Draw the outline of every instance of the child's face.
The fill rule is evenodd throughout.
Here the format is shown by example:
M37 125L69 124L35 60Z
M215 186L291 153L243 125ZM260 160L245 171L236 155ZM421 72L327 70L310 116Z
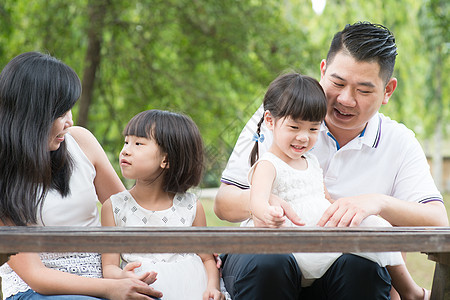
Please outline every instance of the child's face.
M294 120L288 116L274 121L271 126L269 123L269 129L273 130L273 142L271 150L275 154L288 163L292 160L295 160L301 158L303 154L312 149L317 140L321 122L314 122L299 120Z
M151 180L159 176L166 163L165 160L166 158L165 153L161 152L160 147L156 144L155 140L147 138L134 136L126 136L124 145L119 158L120 167L124 177L130 179L136 179Z

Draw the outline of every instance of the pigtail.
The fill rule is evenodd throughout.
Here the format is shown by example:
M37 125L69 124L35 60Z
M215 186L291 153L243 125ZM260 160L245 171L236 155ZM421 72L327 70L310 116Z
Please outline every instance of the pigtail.
M264 115L263 115L257 125L256 136L257 137L253 148L250 154L250 164L252 167L257 160L258 160L259 156L258 143L260 139L259 139L261 128L261 126L264 120Z

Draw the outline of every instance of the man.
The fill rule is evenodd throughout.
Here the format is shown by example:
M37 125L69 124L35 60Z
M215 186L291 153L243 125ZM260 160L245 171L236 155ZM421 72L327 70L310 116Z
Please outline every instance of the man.
M394 37L388 29L380 25L362 22L347 26L334 36L326 59L320 63L321 77L320 81L328 100L327 115L321 129L316 146L311 150L318 158L323 170L326 187L334 202L319 221L319 226L356 226L369 215L379 215L395 226L448 226L448 221L442 197L433 182L425 156L413 133L404 126L393 121L378 112L381 106L387 104L397 85L397 79L392 77L397 51ZM386 270L375 263L353 255L345 254L336 261L322 278L316 280L311 287L300 287L301 273L292 255L241 255L231 254L224 256L223 277L227 289L235 300L244 299L389 299L390 277ZM248 159L253 143L252 137L263 112L261 107L247 124L240 136L222 176L222 183L215 201L215 211L219 218L234 222L243 221L252 217L249 204L247 173L250 167ZM299 218L285 201L272 195L271 204L282 207L286 217L299 224ZM271 133L263 125L262 132L266 139L258 145L260 155L270 147Z

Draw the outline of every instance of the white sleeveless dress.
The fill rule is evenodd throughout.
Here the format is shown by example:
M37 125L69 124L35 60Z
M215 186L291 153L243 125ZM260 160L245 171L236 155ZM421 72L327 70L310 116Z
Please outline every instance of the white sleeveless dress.
M316 157L309 153L304 154L308 167L304 170L297 170L293 168L271 152L266 152L251 169L249 173L249 182L251 182L251 177L258 162L263 160L268 161L276 168L276 176L272 188L272 193L291 204L293 208L307 226L315 227L325 211L331 204L325 197L322 171ZM302 286L308 286L316 279L322 277L328 269L342 253L293 253L293 254L303 275ZM398 265L405 264L400 252L387 252L365 253L353 253L378 263L382 267L389 265ZM370 216L364 220L360 226L365 227L392 227L387 221L377 216ZM288 219L289 225L294 226Z
M163 300L170 300L182 299L189 300L197 300L202 299L203 292L206 290L207 282L206 270L202 261L198 255L193 253L121 253L122 267L131 262L138 261L142 263L141 267L134 271L138 274L148 271L154 271L158 273L156 282L150 285L163 293ZM176 226L187 227L192 225L196 215L196 199L195 195L190 193L176 194L173 200L173 206L168 209L160 211L150 211L140 206L128 191L124 191L111 197L112 207L116 226L123 227L129 227L136 226L140 227L149 226ZM150 247L147 252L152 252Z
M70 179L70 195L64 198L57 192L53 190L48 193L44 201L42 213L42 218L38 220L38 226L100 226L99 215L97 205L98 200L94 184L96 172L94 167L73 138L69 133L65 135L65 141L68 151L72 157L74 162L74 167L72 175ZM102 277L101 260L100 254L94 253L39 253L41 260L46 267L87 277ZM6 298L17 293L26 291L31 288L5 263L0 268L0 275L2 278L2 289L3 297ZM38 219L41 214L38 211Z

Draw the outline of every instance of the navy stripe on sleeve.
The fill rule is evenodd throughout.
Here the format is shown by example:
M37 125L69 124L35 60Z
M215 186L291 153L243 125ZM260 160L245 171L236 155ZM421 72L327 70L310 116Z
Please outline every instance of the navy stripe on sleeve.
M247 185L242 184L232 180L225 178L222 177L221 180L221 182L226 184L233 185L241 189L248 189L251 188Z

